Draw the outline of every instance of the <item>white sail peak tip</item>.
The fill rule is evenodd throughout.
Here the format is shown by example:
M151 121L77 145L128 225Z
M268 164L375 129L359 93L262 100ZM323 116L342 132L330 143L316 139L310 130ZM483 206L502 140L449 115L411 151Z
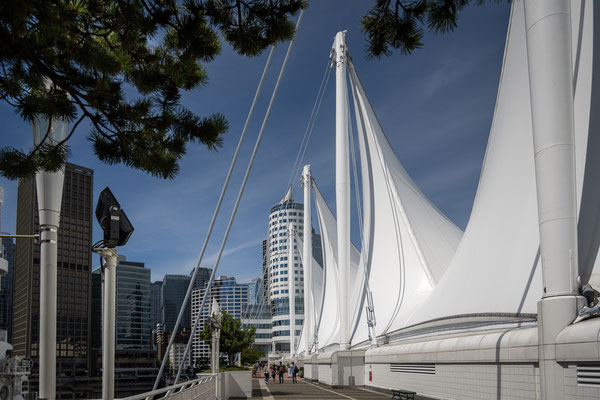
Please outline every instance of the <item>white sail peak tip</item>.
M287 203L287 202L291 202L293 201L292 196L292 187L290 186L287 191L285 196L284 197L280 202L280 204Z

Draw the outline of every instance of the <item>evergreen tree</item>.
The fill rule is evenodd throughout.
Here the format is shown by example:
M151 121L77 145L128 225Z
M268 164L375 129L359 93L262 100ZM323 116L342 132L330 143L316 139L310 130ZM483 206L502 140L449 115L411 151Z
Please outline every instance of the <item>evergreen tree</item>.
M9 104L25 121L32 123L37 118L46 118L51 121L65 119L71 122L70 137L84 119L89 120L92 128L88 137L98 158L109 164L121 163L163 178L172 178L178 173L179 163L189 142L199 142L211 149L219 148L228 125L222 113L199 117L180 104L181 92L198 88L208 81L203 64L214 59L221 50L219 34L241 55L256 56L271 44L292 38L295 26L290 18L306 5L305 0L133 0L3 0L0 4L0 99ZM0 150L0 174L11 179L31 176L41 169L55 171L63 166L68 152L65 142L55 143L45 142L29 151L5 147Z
M457 26L458 12L470 4L482 5L487 0L375 0L375 4L361 20L362 31L366 33L368 44L367 57L378 57L391 55L392 49L396 49L405 54L409 54L423 46L424 25L433 33L445 33L454 30ZM490 0L498 2L502 0Z
M266 354L264 351L253 348L249 348L242 350L241 355L242 364L245 365L252 365L256 363L260 358L265 356Z
M228 354L228 361L230 366L234 365L235 354L242 352L250 348L254 341L256 330L256 326L248 326L242 328L241 319L234 319L232 315L224 311L222 313L220 338L219 342L220 348L220 352ZM200 338L208 343L211 343L212 337L212 330L207 321L203 330L200 334Z

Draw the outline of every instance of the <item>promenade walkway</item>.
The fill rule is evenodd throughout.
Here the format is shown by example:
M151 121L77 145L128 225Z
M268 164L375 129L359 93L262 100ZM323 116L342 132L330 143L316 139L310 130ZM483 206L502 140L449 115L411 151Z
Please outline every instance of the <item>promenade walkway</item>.
M253 379L253 398L261 398L267 400L312 400L347 399L351 400L390 399L390 395L383 394L365 390L360 388L352 388L334 389L318 383L308 382L298 378L298 383L294 384L287 377L285 383L281 384L270 381L266 386L263 379Z

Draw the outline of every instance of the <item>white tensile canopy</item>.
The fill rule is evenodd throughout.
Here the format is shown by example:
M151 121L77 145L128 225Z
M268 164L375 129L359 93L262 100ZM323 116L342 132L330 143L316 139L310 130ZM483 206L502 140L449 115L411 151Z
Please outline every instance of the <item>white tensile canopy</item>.
M320 308L322 311L316 318L318 329L318 347L322 348L339 343L339 303L337 249L337 230L335 217L325 201L314 180L312 185L320 230L323 255L323 287L324 291ZM352 244L350 254L351 265L350 280L350 287L354 287L359 269L360 251ZM356 296L352 296L352 303L348 309L357 317L359 312L357 308L359 293L363 292L362 288ZM358 279L360 285L361 279Z
M539 242L538 218L525 26L523 1L513 3L496 106L485 159L472 212L465 234L451 263L432 295L419 312L410 319L411 324L457 315L491 313L514 314L537 313L537 303L543 295ZM578 231L579 241L579 266L582 283L587 283L597 259L599 237L600 193L598 177L600 170L599 150L600 108L591 95L598 87L600 71L598 33L594 44L594 19L599 20L593 11L594 2L572 1L572 14L576 163L576 180L580 214Z
M524 12L522 2L513 2L495 111L477 192L465 235L436 208L418 188L396 157L373 110L352 64L349 69L359 143L362 189L362 254L352 250L351 286L354 294L350 300L351 346L364 345L368 338L363 276L367 276L373 298L377 336L429 321L461 316L478 317L528 316L537 312L536 305L543 293L539 247L539 232ZM600 7L594 8L595 2L572 1L573 67L577 197L579 208L578 240L579 244L579 272L581 283L600 288L600 270L598 258L600 239L600 97L596 95L600 87ZM337 240L335 218L315 186L315 196L322 236L324 262L323 307L319 332L319 348L339 341L337 277Z

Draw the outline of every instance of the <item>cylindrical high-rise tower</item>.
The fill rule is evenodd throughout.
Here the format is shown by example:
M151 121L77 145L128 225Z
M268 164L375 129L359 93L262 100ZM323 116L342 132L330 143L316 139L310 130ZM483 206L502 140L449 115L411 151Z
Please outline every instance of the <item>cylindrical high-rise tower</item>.
M304 275L299 253L303 250L299 248L295 235L294 240L294 255L291 261L288 252L288 228L291 223L300 238L303 234L303 204L294 202L290 190L283 200L271 208L269 218L268 243L267 248L268 266L269 298L272 314L272 334L274 355L287 357L290 353L290 324L289 287L290 281L294 281L295 299L295 312L294 323L296 346L304 319ZM289 263L293 263L293 277L288 270Z

